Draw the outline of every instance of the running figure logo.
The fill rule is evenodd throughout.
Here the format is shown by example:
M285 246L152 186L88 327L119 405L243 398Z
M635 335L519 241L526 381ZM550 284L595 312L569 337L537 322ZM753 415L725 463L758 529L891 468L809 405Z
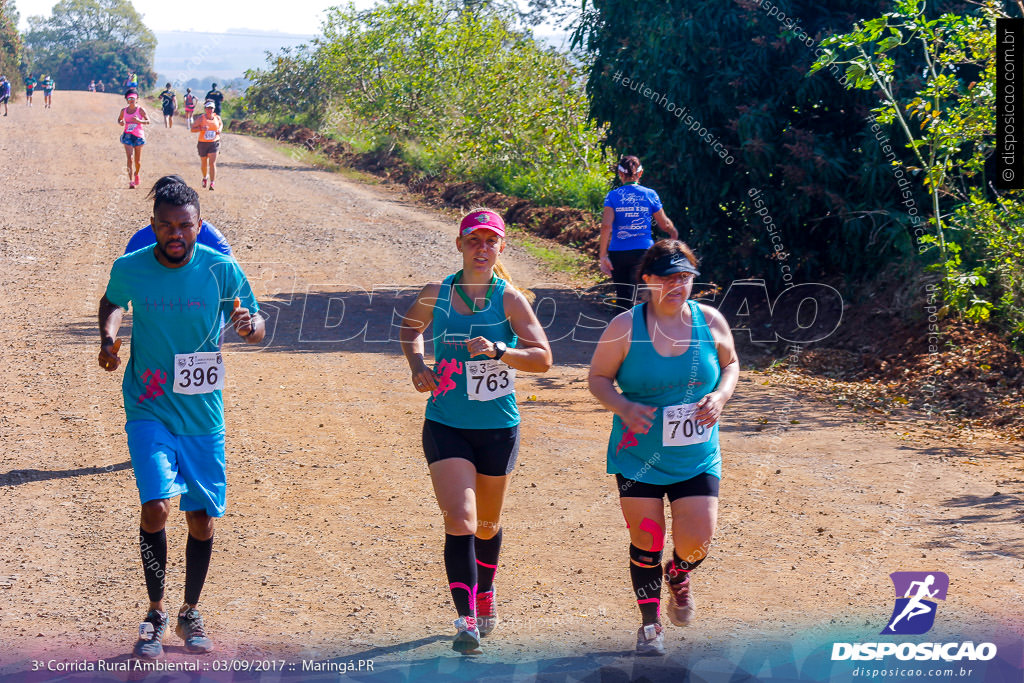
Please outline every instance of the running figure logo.
M627 428L625 427L622 438L616 449L616 454L624 448L630 448L638 445L638 441L636 437L636 434Z
M452 378L453 375L463 373L463 364L457 360L451 359L444 359L437 365L437 370L440 375L437 389L432 393L432 400L436 400L438 397L442 396L452 389L456 388L456 384Z
M895 572L890 575L897 595L893 612L888 624L881 634L886 635L892 634L911 635L924 634L933 627L937 606L935 599L945 600L949 583L948 575L942 572Z
M142 380L146 385L146 392L139 397L137 401L140 405L147 399L152 399L165 394L164 390L160 385L165 384L167 379L167 373L160 370L154 371L147 369L142 376Z

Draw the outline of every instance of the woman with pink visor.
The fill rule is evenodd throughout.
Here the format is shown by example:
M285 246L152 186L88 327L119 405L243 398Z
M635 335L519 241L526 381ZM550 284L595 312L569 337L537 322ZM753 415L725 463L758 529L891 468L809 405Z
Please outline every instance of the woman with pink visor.
M519 448L519 415L514 388L516 372L544 373L552 366L552 355L546 335L531 307L528 294L514 288L498 257L506 248L504 220L497 213L485 209L472 211L462 220L455 244L462 257L462 270L424 287L402 321L400 338L415 390L428 394L422 440L429 471L445 526L444 560L450 591L458 615L453 649L464 654L478 651L481 639L497 626L494 581L502 539L500 516ZM424 358L424 332L431 326L435 365L429 366Z

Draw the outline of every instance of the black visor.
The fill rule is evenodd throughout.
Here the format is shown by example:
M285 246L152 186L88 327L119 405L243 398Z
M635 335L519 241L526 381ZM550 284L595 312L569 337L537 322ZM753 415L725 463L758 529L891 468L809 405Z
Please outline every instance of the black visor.
M684 254L680 253L671 253L658 258L645 269L644 273L660 276L665 276L682 272L688 272L698 276L701 273L693 266Z

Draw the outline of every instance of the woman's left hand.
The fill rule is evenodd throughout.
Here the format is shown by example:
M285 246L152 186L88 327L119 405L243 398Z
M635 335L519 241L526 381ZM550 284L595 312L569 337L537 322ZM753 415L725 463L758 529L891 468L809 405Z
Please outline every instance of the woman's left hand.
M484 337L480 336L468 340L467 347L469 354L471 358L479 355L483 355L493 359L497 352L495 345Z
M696 419L697 423L707 428L713 427L718 421L725 405L726 401L723 395L717 392L711 392L703 397L697 404Z

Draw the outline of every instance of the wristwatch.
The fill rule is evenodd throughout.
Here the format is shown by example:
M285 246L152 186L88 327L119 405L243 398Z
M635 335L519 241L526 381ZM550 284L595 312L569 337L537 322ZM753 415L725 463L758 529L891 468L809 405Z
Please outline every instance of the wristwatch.
M501 341L496 341L498 342L494 342L495 350L495 354L492 360L499 360L504 355L507 350L507 346L505 342Z

